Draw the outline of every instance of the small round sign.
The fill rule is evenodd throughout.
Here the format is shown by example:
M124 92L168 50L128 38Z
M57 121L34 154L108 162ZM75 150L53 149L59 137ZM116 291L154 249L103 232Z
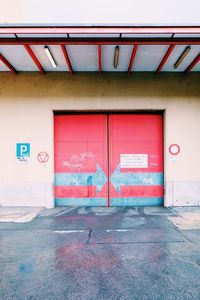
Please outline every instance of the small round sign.
M45 163L49 160L49 156L47 152L43 151L40 152L40 154L39 152L37 157L39 162L41 163Z
M169 147L169 153L172 155L178 155L180 151L180 146L177 144L171 144Z

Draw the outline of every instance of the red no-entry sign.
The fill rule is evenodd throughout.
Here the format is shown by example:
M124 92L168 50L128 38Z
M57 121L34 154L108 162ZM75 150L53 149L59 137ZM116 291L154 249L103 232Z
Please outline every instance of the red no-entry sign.
M39 162L42 163L46 163L49 159L49 154L47 152L43 151L40 152L40 154L39 152L37 157Z

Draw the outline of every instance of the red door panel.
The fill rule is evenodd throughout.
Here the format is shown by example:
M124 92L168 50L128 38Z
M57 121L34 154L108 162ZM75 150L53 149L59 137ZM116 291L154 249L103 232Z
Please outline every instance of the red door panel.
M110 205L117 206L132 206L161 205L163 201L163 159L162 128L162 116L158 115L136 114L130 114L122 115L114 114L109 116L109 172L110 176L109 187L109 197Z
M85 205L96 206L94 205L103 206L107 205L108 197L108 182L107 178L108 172L107 132L107 115L89 115L67 115L55 116L55 123L54 125L55 133L55 197L56 205L73 205L78 206Z

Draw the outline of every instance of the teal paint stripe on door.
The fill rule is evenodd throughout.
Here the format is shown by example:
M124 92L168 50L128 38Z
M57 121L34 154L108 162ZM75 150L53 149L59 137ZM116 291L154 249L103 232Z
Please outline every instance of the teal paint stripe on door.
M55 206L107 206L107 200L106 198L92 197L91 198L87 197L88 198L55 198Z
M146 198L138 197L116 198L118 197L114 198L111 198L110 200L111 206L161 206L163 203L163 198L161 197L144 197Z

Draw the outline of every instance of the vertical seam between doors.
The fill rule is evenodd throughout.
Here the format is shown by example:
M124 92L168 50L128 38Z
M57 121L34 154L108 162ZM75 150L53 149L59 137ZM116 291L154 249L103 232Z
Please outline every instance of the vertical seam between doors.
M108 201L107 205L109 208L110 204L110 144L109 139L110 135L109 120L109 114L107 114L107 156L108 172Z

